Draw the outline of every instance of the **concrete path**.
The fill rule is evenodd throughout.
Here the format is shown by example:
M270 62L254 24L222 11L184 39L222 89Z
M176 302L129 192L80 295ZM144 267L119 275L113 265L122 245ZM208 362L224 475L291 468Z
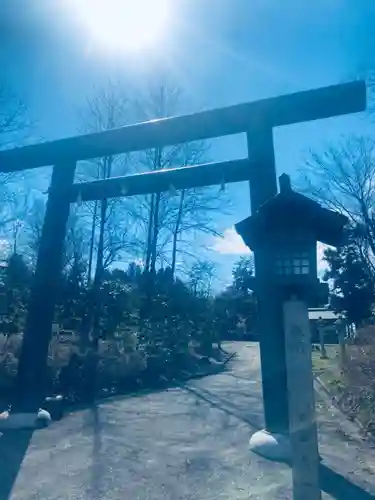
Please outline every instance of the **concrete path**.
M239 356L229 367L228 372L192 382L183 387L137 397L115 398L100 404L97 408L74 412L49 428L37 432L31 437L27 434L5 434L0 439L0 500L149 500L192 500L291 499L291 470L287 465L269 462L248 452L249 436L263 425L262 406L258 347L252 343L228 344L228 350L236 350ZM324 494L324 499L333 498L341 500L375 500L375 464L373 450L362 442L355 429L348 429L341 417L318 396L317 404L320 423L321 452L324 459L322 470L322 488L330 494Z

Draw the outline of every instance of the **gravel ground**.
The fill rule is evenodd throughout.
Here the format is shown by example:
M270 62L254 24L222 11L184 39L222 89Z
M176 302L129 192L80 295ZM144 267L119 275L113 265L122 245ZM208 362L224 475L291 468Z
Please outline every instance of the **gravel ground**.
M227 345L227 349L237 351L238 357L229 364L227 372L192 381L181 387L136 397L113 398L99 404L96 408L73 412L47 429L38 431L31 436L27 432L3 435L0 439L0 500L125 500L163 499L168 500L192 500L291 499L291 470L287 465L270 462L248 452L248 440L252 433L263 426L261 387L257 344L235 343ZM334 498L341 500L364 500L375 499L375 472L373 449L362 441L355 427L348 426L338 411L331 407L322 394L318 393L317 398L321 451L324 460L322 468L322 486L325 499Z

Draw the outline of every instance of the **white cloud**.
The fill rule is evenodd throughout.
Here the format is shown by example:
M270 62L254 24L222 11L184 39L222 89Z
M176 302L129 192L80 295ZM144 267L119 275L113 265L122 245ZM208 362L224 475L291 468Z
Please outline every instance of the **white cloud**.
M223 232L223 237L215 237L211 250L221 254L241 255L250 254L251 252L247 246L244 243L241 237L239 236L234 227L227 229Z

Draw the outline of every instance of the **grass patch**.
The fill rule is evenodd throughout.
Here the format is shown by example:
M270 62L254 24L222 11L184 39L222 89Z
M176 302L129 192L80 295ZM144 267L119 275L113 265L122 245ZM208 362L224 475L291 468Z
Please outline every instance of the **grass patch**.
M344 373L341 369L338 354L338 346L327 346L326 350L327 358L322 358L320 352L321 351L312 351L312 366L314 375L318 377L333 397L340 398L346 389L346 383Z
M327 357L322 359L320 351L312 350L312 367L314 375L320 376L326 373L330 376L337 378L338 375L340 375L340 369L338 355L338 350L336 346L327 346L326 349Z
M364 347L348 346L348 363L344 370L340 365L339 354L339 350L338 346L328 346L327 351L328 358L322 359L319 351L313 351L312 356L313 373L319 378L329 392L336 406L351 420L355 420L360 423L365 434L370 434L374 435L375 430L374 393L375 384L371 373L367 373L365 369L366 365L365 361L369 358L367 351Z

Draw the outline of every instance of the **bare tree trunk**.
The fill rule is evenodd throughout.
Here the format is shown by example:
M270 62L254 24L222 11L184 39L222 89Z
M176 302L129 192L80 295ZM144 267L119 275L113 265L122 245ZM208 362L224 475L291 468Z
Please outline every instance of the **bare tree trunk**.
M182 190L180 196L180 200L178 212L174 231L173 236L172 257L171 272L173 278L175 274L176 264L177 248L178 236L181 223L183 207L185 195L185 190Z
M101 212L100 219L99 236L97 256L97 260L95 273L95 277L94 284L100 286L103 273L104 269L104 238L106 217L108 204L107 198L101 201Z
M100 287L102 283L104 270L104 237L106 217L107 210L108 204L108 200L104 199L101 203L101 216L99 234L99 238L97 256L97 263L95 272L95 276L93 290L93 296L94 298L92 306L94 310L93 311L93 323L94 347L96 350L98 343L98 335L99 323L101 312Z
M111 202L105 200L95 202L91 231L91 240L89 246L88 279L87 280L89 285L87 301L87 307L81 331L82 347L86 347L92 333L97 333L100 314L101 283L106 265L105 256L107 248L106 231L108 227L109 216L113 215ZM121 126L127 121L128 111L128 97L124 91L123 85L113 83L109 80L106 85L96 91L94 95L89 98L86 108L82 115L85 132L94 132L111 129ZM125 158L119 159L108 155L93 163L96 167L95 177L99 180L111 177L112 171L116 170L118 164L124 162ZM97 253L95 243L96 229L99 231ZM98 339L95 334L94 347L97 343Z
M86 340L91 330L93 334L93 345L94 349L97 349L98 343L98 329L101 310L100 297L100 286L102 282L104 269L104 242L105 226L107 218L108 204L108 199L102 199L100 207L100 222L98 248L96 262L96 266L93 286L90 292L88 311L83 336ZM106 179L110 177L113 158L109 157L104 159L102 178Z
M87 396L90 402L94 400L98 389L97 382L98 371L97 368L98 360L97 356L99 344L99 326L101 314L101 300L100 287L103 279L104 265L104 236L106 217L108 205L108 200L104 198L101 202L99 236L96 267L93 286L90 292L89 301L89 308L85 336L86 340L91 330L92 338L92 348L89 352L87 369L89 374L89 383L87 389Z
M92 222L91 234L90 245L89 256L88 269L88 273L87 280L89 286L91 282L92 269L93 259L93 254L95 241L96 223L97 214L98 206L98 200L95 200L93 217Z
M152 232L151 245L151 256L150 269L151 273L155 273L156 265L157 249L157 245L159 229L159 212L161 193L155 193L153 211L152 215L150 209L150 217L152 221L152 227L151 234ZM161 167L162 148L156 148L155 152L153 170L159 170Z
M155 273L156 264L157 242L158 236L159 214L160 198L161 194L158 193L152 196L149 218L146 264L146 269L150 268L151 273ZM163 118L165 114L165 90L164 85L161 85L158 105L159 105L158 115ZM161 161L163 148L155 148L155 153L153 165L153 170L159 170L161 167ZM148 261L148 267L147 264L147 259Z
M105 226L107 218L108 204L108 200L104 198L101 202L100 216L99 239L97 257L96 269L95 278L95 282L98 282L97 274L99 273L99 278L102 273L104 261L104 240ZM112 165L113 161L113 157L111 156L104 159L103 171L102 178L107 180L111 175Z
M155 202L155 194L151 194L151 201L150 205L148 225L147 242L146 253L145 266L145 270L148 271L150 270L151 255L152 251L153 233L154 220Z
M157 193L156 195L154 212L153 229L153 237L151 253L151 262L150 269L152 274L155 274L156 268L157 249L157 245L159 230L159 209L160 203L161 193Z

